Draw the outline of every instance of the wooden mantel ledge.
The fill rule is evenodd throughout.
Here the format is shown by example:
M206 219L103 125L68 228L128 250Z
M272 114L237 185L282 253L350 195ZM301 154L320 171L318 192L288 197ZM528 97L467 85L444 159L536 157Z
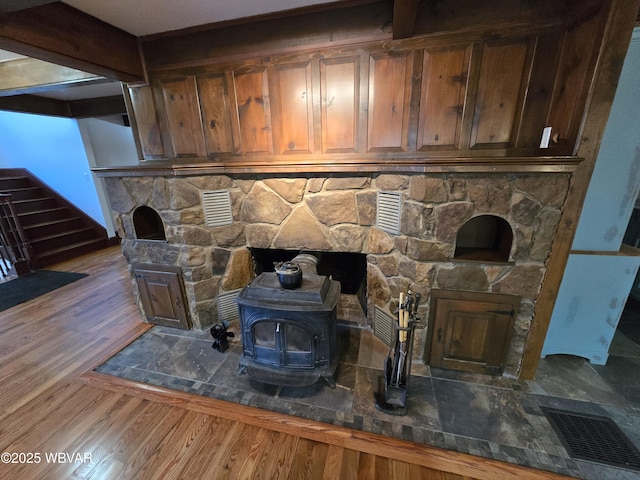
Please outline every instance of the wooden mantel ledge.
M441 173L573 173L583 159L576 157L466 157L427 159L354 160L337 160L317 157L312 160L288 157L280 158L240 158L235 157L215 162L189 163L162 161L145 161L133 166L95 167L91 170L99 177L152 176L180 176L242 174L271 174L294 175L313 173L321 174L326 173L353 174L372 173L396 173L400 174Z

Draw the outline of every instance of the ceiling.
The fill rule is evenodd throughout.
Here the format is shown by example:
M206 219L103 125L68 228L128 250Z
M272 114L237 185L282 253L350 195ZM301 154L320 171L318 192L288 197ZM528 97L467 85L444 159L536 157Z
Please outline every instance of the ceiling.
M63 3L99 19L137 37L151 35L203 25L250 17L304 7L332 3L337 0L154 0L110 0L106 1L86 0L63 0ZM35 96L64 101L71 101L121 95L121 86L119 81L104 79L90 82L70 82L37 89L11 92L11 95L25 93ZM51 2L51 0L0 0L0 12L10 12ZM28 58L8 51L0 50L0 63ZM4 96L10 95L5 91Z
M106 1L86 0L62 0L67 4L136 36L141 36L182 29L189 27L248 17L313 5L331 3L336 0L174 0L110 0Z

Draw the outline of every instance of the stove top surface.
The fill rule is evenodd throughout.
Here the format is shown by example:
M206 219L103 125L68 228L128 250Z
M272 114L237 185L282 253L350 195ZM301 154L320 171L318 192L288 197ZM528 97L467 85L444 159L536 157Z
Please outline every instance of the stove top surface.
M331 308L336 304L340 293L340 286L339 282L334 281L325 276L316 275L310 276L303 276L302 282L300 287L295 289L286 289L282 288L275 272L264 272L254 279L248 286L243 289L238 298L239 304L244 300L257 300L270 303L303 305L305 304L322 305L326 303L330 304Z

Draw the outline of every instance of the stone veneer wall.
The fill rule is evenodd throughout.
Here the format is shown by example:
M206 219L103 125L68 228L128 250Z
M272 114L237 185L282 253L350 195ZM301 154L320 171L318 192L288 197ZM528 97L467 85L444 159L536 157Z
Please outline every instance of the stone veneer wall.
M105 178L124 254L129 263L138 262L181 266L192 322L195 328L203 329L217 321L216 296L223 292L241 288L253 278L251 257L247 247L353 252L366 254L369 315L374 304L391 313L396 308L399 292L409 289L422 294L425 300L420 310L422 319L427 319L429 293L432 288L511 294L522 297L505 371L508 375L517 375L536 300L569 185L569 174L429 174L425 175L373 174L372 175L289 178L214 175L174 177L117 177ZM471 217L487 213L503 217L513 228L514 241L509 263L487 263L453 260L457 230ZM201 197L201 191L228 189L232 200L234 224L213 229L205 226ZM391 235L375 227L377 190L403 192L401 234ZM140 205L150 206L159 213L165 225L167 242L136 240L132 222L133 211ZM424 355L426 328L418 328L416 336L414 358L421 359Z

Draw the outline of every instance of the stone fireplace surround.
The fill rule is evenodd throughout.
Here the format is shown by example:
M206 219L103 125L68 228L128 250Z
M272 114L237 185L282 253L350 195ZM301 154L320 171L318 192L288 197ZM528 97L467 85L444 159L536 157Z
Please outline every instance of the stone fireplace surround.
M283 176L254 175L114 176L104 178L124 255L130 265L136 262L181 267L190 316L194 328L202 330L217 322L217 295L244 287L255 276L249 247L363 253L367 260L367 310L370 318L374 305L390 314L396 309L399 293L409 289L422 294L423 301L419 312L423 322L416 330L414 360L424 359L430 294L431 289L442 289L517 295L521 298L505 369L505 375L517 376L551 246L569 187L569 174L561 173L386 174ZM484 214L496 215L507 221L513 230L513 243L508 262L461 261L453 258L458 229L471 218ZM399 235L390 234L376 227L376 200L378 190L400 192L403 200ZM233 224L221 227L206 227L201 192L221 189L229 190L232 206ZM164 224L166 241L136 239L132 214L140 206L148 206L158 212Z

